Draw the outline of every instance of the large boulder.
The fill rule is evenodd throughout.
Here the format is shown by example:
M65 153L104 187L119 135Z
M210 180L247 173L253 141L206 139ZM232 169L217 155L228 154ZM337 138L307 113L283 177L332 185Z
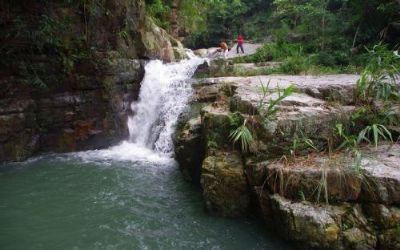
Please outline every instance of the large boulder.
M198 49L193 51L195 55L200 56L198 57L202 57L204 58L208 56L208 52L207 49Z
M314 206L310 204L302 203L294 203L277 195L271 196L271 208L274 213L276 218L274 218L278 230L288 239L300 241L307 241L307 244L313 247L329 248L334 249L339 238L340 226L335 221L332 215L335 213L344 213L344 211L335 211L331 210L327 207Z
M380 145L377 149L368 151L361 163L361 167L364 172L365 180L363 183L363 191L360 198L365 202L377 202L390 205L400 205L400 147L399 143L394 145Z
M203 131L204 141L208 144L207 146L211 144L215 147L221 147L223 148L233 144L232 143L229 137L231 128L230 124L229 111L224 107L214 107L209 105L204 107L201 111L201 115Z
M368 224L368 220L364 216L360 207L344 203L339 206L324 205L307 202L294 202L284 198L276 194L272 195L267 191L257 188L256 190L263 217L267 224L285 238L292 241L302 242L304 249L375 249L377 246L377 238Z
M188 120L188 121L181 126L176 133L175 140L175 157L179 163L179 167L183 174L186 179L196 184L200 183L201 164L204 157L204 149L202 135L202 129L200 116Z
M145 56L151 59L160 59L167 62L171 62L175 60L175 56L173 47L171 42L171 38L169 34L164 30L156 25L153 20L148 16L145 21L145 28L142 35L143 36L142 40L145 48Z
M201 185L203 189L203 196L206 208L210 212L221 216L232 217L245 216L248 212L250 201L250 197L241 157L239 153L234 151L217 151L212 155L208 155L204 160L202 165L201 180Z

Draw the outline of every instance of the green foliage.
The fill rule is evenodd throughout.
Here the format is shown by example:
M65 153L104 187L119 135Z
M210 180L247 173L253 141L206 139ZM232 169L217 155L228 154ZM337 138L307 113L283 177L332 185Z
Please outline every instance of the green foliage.
M239 112L236 112L228 114L231 131L229 137L233 142L234 144L238 142L240 143L242 152L246 153L247 152L249 151L249 147L253 140L253 137L251 131L246 127L247 120L243 118L241 114Z
M366 141L370 143L371 143L370 138L372 137L375 147L376 148L377 148L380 136L383 140L388 140L393 141L392 136L390 132L384 125L378 124L373 124L371 125L366 127L358 134L357 143L359 143L362 141Z
M354 60L359 61L358 53L363 46L373 44L382 38L393 46L398 42L398 37L391 35L390 26L400 20L400 3L395 0L371 0L367 1L361 0L313 0L307 1L287 0L180 0L178 15L178 23L181 35L185 36L184 44L191 48L209 47L218 45L221 39L226 39L234 42L238 33L244 34L246 40L263 41L272 39L278 43L297 43L302 45L305 54L315 54L313 65L321 65L327 67L332 67L336 65L346 66ZM169 28L171 6L172 0L146 0L147 13L152 16L161 27ZM269 50L259 54L264 60L271 57ZM256 61L262 60L256 56L251 60Z
M161 0L146 0L146 14L152 17L156 25L165 29L169 28L169 14L171 10L169 5L163 1Z
M213 149L217 149L218 147L217 141L216 143L214 140L208 140L207 145L208 148Z
M270 30L265 28L268 22L268 18L270 11L270 5L272 1L268 0L207 0L203 1L186 1L191 3L190 8L182 7L182 11L181 20L184 20L183 25L189 36L185 40L185 45L191 48L208 47L218 45L221 39L234 40L238 33L242 33L246 38L248 37L252 39L261 38L270 33ZM185 0L181 6L185 6ZM194 26L192 20L196 21Z
M339 149L344 148L350 148L354 150L358 149L360 143L363 142L373 143L376 149L380 139L393 141L391 133L384 125L380 124L372 124L364 127L361 131L357 133L351 134L345 131L343 124L339 123L336 126L336 131L338 136L343 139L342 143L339 147Z
M237 128L243 124L244 120L240 112L237 111L233 113L229 113L228 117L229 119L230 126L232 129L236 129Z
M400 71L400 56L397 54L391 51L383 44L377 44L370 50L368 50L370 56L368 65L366 67L363 71L360 78L357 83L358 101L370 103L374 100L382 100L386 101L390 99L398 99L400 96L400 91L398 86L396 86Z
M295 89L294 85L291 85L284 89L282 90L278 85L277 89L276 94L277 92L277 98L273 100L272 96L268 101L267 98L269 95L270 97L273 92L272 93L269 87L270 83L270 81L266 84L268 85L261 84L261 96L258 103L258 109L260 113L260 115L266 119L270 119L271 117L275 116L278 110L278 104L284 100L284 99L293 94ZM265 106L265 101L269 102L267 106Z
M241 125L236 129L231 132L229 136L231 140L232 140L234 144L238 142L240 142L242 152L247 153L245 152L249 152L249 149L250 145L253 141L254 140L252 134L246 125L247 121L247 119L244 119L243 124Z
M320 151L314 143L313 140L306 135L302 130L297 127L296 126L295 134L294 132L292 146L290 150L290 155L293 160L296 157L298 150L312 149L316 151Z
M350 58L348 53L338 51L329 53L328 52L308 53L304 50L304 46L300 43L291 43L283 42L281 43L274 42L265 44L257 50L255 54L233 59L233 62L238 63L254 63L270 61L281 61L282 63L280 67L260 73L267 74L298 74L303 73L320 74L349 73L353 73L357 71L357 66L350 65ZM242 72L242 75L246 75L247 72Z
M235 58L233 62L253 62L255 63L260 62L275 61L279 61L288 57L299 56L303 55L303 48L301 44L297 43L277 43L274 42L270 43L265 43L262 47L258 48L255 54L242 57Z
M336 127L336 132L339 137L343 139L343 141L341 145L340 144L339 149L344 148L357 148L358 145L357 136L350 134L347 132L346 132L344 127L342 123L338 123L334 126Z
M0 53L6 56L4 60L0 60L0 67L3 69L19 69L16 74L23 78L26 83L42 89L50 88L71 76L78 63L84 60L90 60L92 52L88 44L88 37L89 29L87 21L94 8L102 4L91 0L85 0L75 1L65 0L52 3L37 3L34 1L29 2L24 1L25 7L20 3L9 3L12 8L15 15L11 16L5 24L3 32L6 39L0 38ZM65 15L57 12L53 9L63 9L76 11L82 19L77 18L83 22L83 30L77 29L76 17L72 15ZM29 14L24 13L29 9Z
M305 61L306 60L302 57L296 56L294 57L289 57L284 61L280 67L280 71L283 73L288 74L298 74L304 71L308 68Z

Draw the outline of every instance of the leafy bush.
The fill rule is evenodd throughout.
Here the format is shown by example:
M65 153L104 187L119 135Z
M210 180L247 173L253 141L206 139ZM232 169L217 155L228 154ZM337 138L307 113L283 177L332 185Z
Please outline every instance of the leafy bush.
M275 60L281 60L287 57L296 56L301 56L303 53L303 49L301 44L293 43L265 43L262 47L258 48L255 54L243 57L234 58L234 62L253 62L253 63L270 61Z
M161 0L146 0L146 10L147 14L151 16L154 20L155 24L165 29L167 29L169 25L169 23L168 19L170 11L170 7Z
M336 59L334 55L330 53L326 52L321 52L316 54L310 55L310 62L313 64L325 66L332 67L336 65Z
M370 103L374 100L382 100L386 101L390 99L396 99L400 97L399 87L397 81L399 79L400 71L400 56L387 48L386 46L380 43L376 45L370 50L368 50L369 54L369 63L363 71L360 78L357 83L357 94L358 101Z
M304 57L296 56L292 56L294 57L288 57L282 64L279 69L280 69L281 72L287 74L298 74L306 70L308 67L306 60Z

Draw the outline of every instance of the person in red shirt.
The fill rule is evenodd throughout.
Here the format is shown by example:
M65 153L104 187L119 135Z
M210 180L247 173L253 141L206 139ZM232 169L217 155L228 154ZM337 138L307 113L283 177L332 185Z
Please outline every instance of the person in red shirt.
M243 42L244 44L244 39L242 35L240 33L237 38L237 54L239 54L239 48L241 49L242 53L244 53Z

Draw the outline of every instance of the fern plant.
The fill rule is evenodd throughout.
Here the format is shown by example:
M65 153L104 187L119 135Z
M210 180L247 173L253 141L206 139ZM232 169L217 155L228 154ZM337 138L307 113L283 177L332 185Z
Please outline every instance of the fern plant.
M375 147L376 148L377 148L379 140L379 138L381 138L385 140L387 140L394 141L390 132L384 125L378 124L371 124L373 125L366 126L359 134L357 139L357 143L359 143L362 141L366 141L371 144L370 138L372 137Z
M243 124L241 125L236 129L231 132L229 137L233 142L234 144L238 142L240 142L242 152L249 152L249 149L250 145L253 141L254 140L251 132L246 126L247 120L246 118L243 122Z

